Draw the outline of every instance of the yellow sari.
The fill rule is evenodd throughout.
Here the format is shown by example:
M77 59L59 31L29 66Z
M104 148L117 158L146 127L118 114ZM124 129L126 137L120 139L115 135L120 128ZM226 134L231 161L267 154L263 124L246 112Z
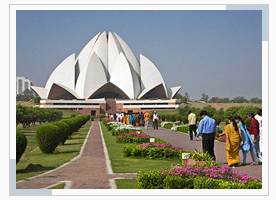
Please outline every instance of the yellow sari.
M230 124L229 124L225 127L226 141L226 155L229 167L230 166L241 163L240 162L239 151L240 139L239 132L232 128ZM240 128L239 124L238 126L237 124L238 128Z

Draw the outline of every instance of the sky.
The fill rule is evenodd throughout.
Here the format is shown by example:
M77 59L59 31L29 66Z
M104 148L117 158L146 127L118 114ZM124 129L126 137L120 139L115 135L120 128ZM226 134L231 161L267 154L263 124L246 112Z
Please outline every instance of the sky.
M262 98L262 14L260 10L231 10L209 11L169 10L165 11L139 10L105 10L99 11L91 10L67 11L55 10L50 11L44 10L17 10L16 15L16 76L22 76L32 81L35 86L45 87L47 80L55 68L66 58L73 53L77 56L88 41L98 33L104 31L117 33L130 47L139 61L139 54L144 55L154 63L162 75L168 87L181 86L180 94L188 93L191 99L199 100L204 92L210 97L232 98L238 96L243 96L248 99L255 97Z

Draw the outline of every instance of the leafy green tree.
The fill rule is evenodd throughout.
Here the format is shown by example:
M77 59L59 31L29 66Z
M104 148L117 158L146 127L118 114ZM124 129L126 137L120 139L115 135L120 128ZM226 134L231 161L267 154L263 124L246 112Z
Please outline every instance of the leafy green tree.
M241 106L233 106L225 110L224 115L224 117L227 121L228 119L228 118L232 116L232 117L236 116L238 111L243 107Z
M259 99L258 97L254 97L249 100L251 103L262 103L262 99Z
M181 101L183 102L181 103L187 103L187 99L186 96L183 96Z
M246 98L242 96L237 96L239 97L234 97L232 100L233 103L248 103L249 102Z
M184 96L186 97L187 101L191 100L190 99L190 94L189 96L188 92L185 92Z
M183 96L181 94L177 93L174 97L173 99L182 99Z
M243 120L247 119L248 113L252 113L256 114L258 109L258 107L250 106L245 106L247 107L242 107L242 108L238 110L237 115L239 115Z
M214 108L210 105L208 106L207 106L201 109L200 110L199 115L201 111L202 112L204 110L206 110L208 114L209 117L211 117L216 113L216 109Z
M201 98L200 101L208 102L209 96L207 94L203 93Z

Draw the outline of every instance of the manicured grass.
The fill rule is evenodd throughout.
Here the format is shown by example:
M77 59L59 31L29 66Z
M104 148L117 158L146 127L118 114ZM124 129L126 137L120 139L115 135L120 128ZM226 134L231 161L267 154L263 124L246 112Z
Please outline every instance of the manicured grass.
M28 141L27 145L27 149L17 164L16 169L16 181L24 180L30 177L38 175L50 170L54 169L69 161L78 155L85 139L91 126L92 121L88 121L85 125L72 135L71 139L67 139L64 145L60 145L59 148L60 152L58 153L46 154L42 153L38 146L36 142L35 135L34 127L26 128L23 129L23 133L27 136ZM25 170L25 169L30 163L35 164L39 164L43 166L43 167L38 168Z
M65 183L60 183L62 184L59 184L53 187L49 188L50 189L64 189L65 185Z
M117 179L115 180L117 187L117 189L138 189L138 184L136 179Z
M62 118L71 118L72 115L78 116L79 115L83 115L79 113L72 110L60 110L64 113L63 114Z
M141 159L135 158L123 157L122 147L129 144L124 144L116 143L116 136L112 136L111 132L107 130L107 129L101 122L101 126L103 133L105 141L107 147L112 168L114 173L139 173L139 171L161 170L164 168L168 168L170 167L172 163L179 164L181 164L181 160L176 160L154 159L147 159L139 158ZM123 179L119 181L121 182L130 181L129 179ZM123 189L129 189L128 184L125 184L126 188Z

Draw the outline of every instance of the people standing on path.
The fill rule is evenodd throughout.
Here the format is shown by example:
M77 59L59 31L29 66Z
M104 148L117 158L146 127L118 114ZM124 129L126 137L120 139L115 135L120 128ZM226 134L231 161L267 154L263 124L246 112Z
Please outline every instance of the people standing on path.
M141 122L140 121L141 126L144 126L144 115L142 111L140 114L140 120Z
M202 135L202 144L203 152L207 152L212 156L214 161L216 160L216 158L214 152L214 142L217 131L215 120L209 117L207 111L203 110L200 114L200 115L202 118L202 119L199 124L198 129L198 131L196 137L198 141L198 138L201 133Z
M158 117L156 112L154 112L153 117L153 119L154 129L158 129Z
M242 147L241 145L240 148L242 150L243 156L243 160L242 165L246 165L246 161L247 153L250 151L253 162L252 165L258 165L258 164L255 147L254 143L244 123L244 122L240 116L236 116L235 119L236 123L237 122L241 129L243 141Z
M254 114L252 113L248 113L248 119L252 120L251 121L249 129L248 127L249 133L250 135L254 135L254 142L256 150L257 156L258 157L260 162L262 162L262 157L259 146L260 137L259 132L259 122L254 118Z
M146 113L144 115L145 124L145 128L148 129L148 126L150 115L147 110Z
M190 140L193 140L193 133L196 138L196 116L190 109L189 113L188 118L189 129L190 135Z
M262 156L262 109L258 109L257 112L256 116L255 114L255 118L259 123L259 147L261 158Z
M239 150L240 145L241 141L243 141L241 129L239 125L239 123L238 125L233 117L230 117L229 119L229 123L226 127L225 125L225 130L222 134L218 135L221 136L226 135L226 156L228 164L229 167L233 167L234 168L240 163Z

